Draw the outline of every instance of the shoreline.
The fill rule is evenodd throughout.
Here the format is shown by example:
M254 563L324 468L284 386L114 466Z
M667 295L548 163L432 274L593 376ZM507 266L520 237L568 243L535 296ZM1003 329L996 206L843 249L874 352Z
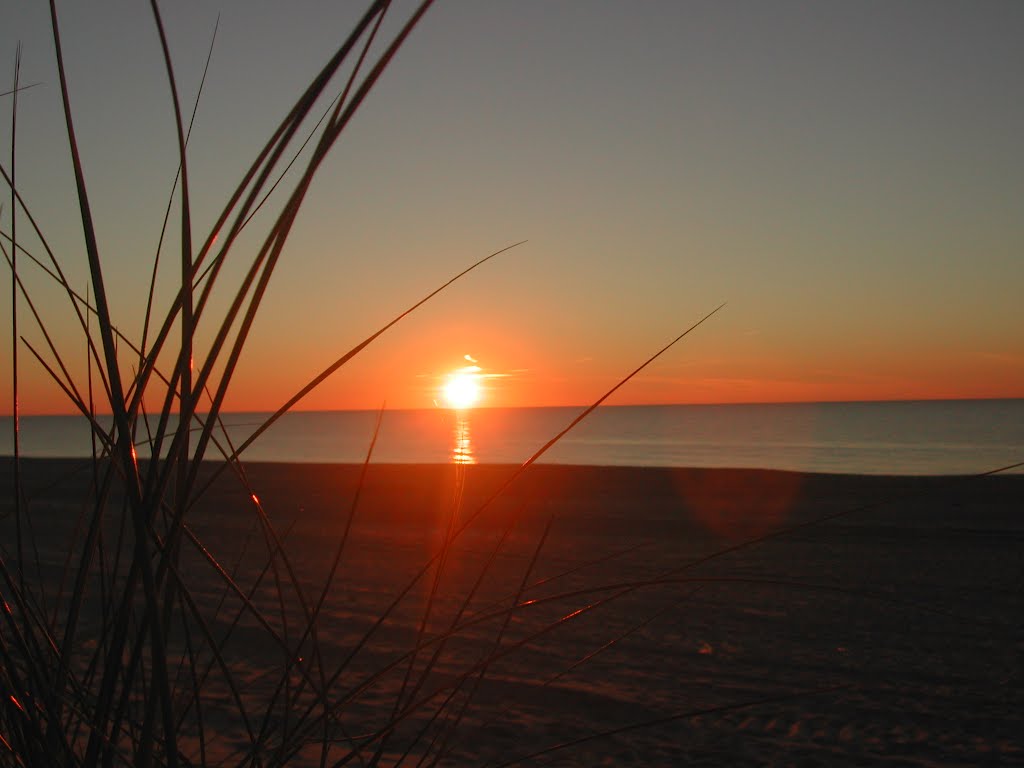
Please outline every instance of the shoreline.
M550 513L614 518L628 515L635 523L665 521L713 524L720 534L733 538L787 526L836 515L851 522L978 527L1011 531L1024 530L1024 518L1016 512L1024 506L1024 474L964 475L889 475L816 473L769 469L634 467L545 464L537 463L516 478L497 501L500 507L518 504L526 514ZM517 464L386 464L368 466L361 502L379 514L416 519L417 508L443 506L456 478L462 478L462 507L482 504L520 470ZM274 505L315 516L336 514L336 502L353 498L363 466L351 463L302 463L245 461L244 470L253 490L270 510ZM87 493L91 463L88 459L23 457L20 464L26 493L54 498ZM249 502L249 493L229 469L224 471L197 505L198 509L225 504L240 508ZM13 457L1 456L0 482L5 490L5 505L9 505L13 486ZM222 462L203 462L198 488Z
M896 479L931 481L943 481L987 477L1018 477L1024 481L1024 473L1004 472L999 468L978 472L922 474L894 472L890 473L850 472L781 469L764 467L682 465L678 466L569 463L538 461L532 467L560 471L579 472L602 471L633 473L678 473L701 472L724 473L763 473L835 478ZM471 471L475 469L486 472L519 468L521 463L498 461L459 464L451 461L373 461L369 466L376 468L434 470L453 469L459 465ZM254 459L241 461L245 467L261 468L273 471L283 471L289 468L307 467L317 469L340 468L344 471L358 469L363 466L362 462L350 461L314 461ZM90 464L89 456L57 456L21 455L22 464L50 464L70 467L75 464ZM13 463L13 454L0 454L0 470ZM209 467L224 463L223 459L203 459L202 466ZM140 463L149 462L148 458L140 456ZM1015 462L1006 467L1016 467L1019 463Z

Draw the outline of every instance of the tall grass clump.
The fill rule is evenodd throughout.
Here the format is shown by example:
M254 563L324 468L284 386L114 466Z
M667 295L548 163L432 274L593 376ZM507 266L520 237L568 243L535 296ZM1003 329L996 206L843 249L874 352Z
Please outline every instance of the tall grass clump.
M470 514L451 501L440 539L393 597L324 643L324 618L342 573L373 447L349 497L346 522L315 582L289 545L291 526L275 523L241 461L246 448L306 395L409 312L496 253L477 262L342 355L280 407L242 443L235 446L220 420L223 407L253 325L316 173L431 2L419 3L388 40L379 39L389 1L375 1L294 103L233 190L208 232L196 232L187 146L199 97L190 114L182 102L159 7L150 4L164 59L179 162L153 263L142 328L128 329L115 318L75 124L55 2L50 13L65 131L75 181L88 283L84 290L67 279L68 256L54 249L17 184L17 99L26 88L17 75L8 93L12 124L10 157L1 169L9 194L2 248L12 276L12 378L14 397L14 451L0 565L3 615L0 619L0 765L56 765L327 764L403 762L435 763L447 754L491 667L530 640L504 641L547 535L543 533L505 599L478 604L511 529L500 534L473 579L456 587L449 583L452 544L560 435L543 447ZM84 472L72 466L77 503L54 511L25 489L19 430L19 359L43 367L92 431L93 455ZM79 349L69 349L22 276L29 267L57 284L73 315L87 362L84 374L73 363ZM243 491L250 529L235 531L230 513L198 515L202 500L228 483ZM176 243L177 288L164 307L155 290L164 241ZM533 632L541 636L564 620L556 616ZM32 324L41 344L25 336L25 323ZM410 630L384 642L398 624ZM466 478L456 477L456 498Z
M265 551L267 576L245 587L233 578L232 567L203 545L191 526L190 511L201 493L204 460L215 455L243 486L247 481L237 450L218 431L221 409L251 329L316 171L431 3L427 0L414 9L391 40L374 45L389 2L373 2L289 111L241 179L207 234L194 232L187 146L189 123L179 95L159 8L151 5L164 56L180 159L176 188L179 286L169 306L160 309L154 297L156 258L144 325L136 331L121 328L113 314L76 135L55 3L50 6L57 67L90 280L84 293L68 283L61 255L51 249L29 201L20 197L16 174L17 76L11 93L12 147L3 175L10 193L4 254L11 268L15 453L13 465L13 537L5 540L0 570L3 587L0 760L28 765L177 764L203 762L226 747L209 743L213 716L203 705L212 688L246 737L243 760L264 764L287 761L317 734L332 734L342 708L329 691L337 672L327 668L317 649L317 617L330 588L315 596L301 586L282 541L254 493L249 493ZM24 494L18 431L19 347L45 367L73 407L89 422L96 448L78 525L59 579L38 578L45 567L36 550L54 532L33 530L31 500ZM26 257L61 285L87 348L89 371L87 378L70 373L69 352L48 333L48 321L20 280ZM277 685L269 701L248 703L237 664L224 650L233 630L249 621L262 629L277 658ZM215 577L223 591L213 612L197 600L186 574L199 566ZM239 237L262 205L277 205L255 251L240 254ZM335 362L262 426L260 432L380 333L382 329ZM18 305L26 307L46 343L41 349L20 338ZM247 259L238 285L223 285L224 266L230 258ZM255 593L272 582L280 610L269 615ZM339 91L312 129L313 111L331 90ZM216 291L228 296L227 309L217 316L211 308ZM287 189L275 187L290 167L292 180ZM140 460L136 445L146 443L150 459ZM333 741L320 737L323 760ZM35 239L28 249L19 222ZM109 426L97 413L112 414Z

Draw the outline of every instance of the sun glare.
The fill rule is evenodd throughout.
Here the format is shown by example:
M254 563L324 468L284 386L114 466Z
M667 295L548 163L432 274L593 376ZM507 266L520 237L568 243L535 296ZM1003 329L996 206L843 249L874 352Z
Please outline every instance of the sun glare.
M459 410L470 408L475 405L480 396L480 376L473 372L459 371L450 375L444 387L444 397L449 407Z

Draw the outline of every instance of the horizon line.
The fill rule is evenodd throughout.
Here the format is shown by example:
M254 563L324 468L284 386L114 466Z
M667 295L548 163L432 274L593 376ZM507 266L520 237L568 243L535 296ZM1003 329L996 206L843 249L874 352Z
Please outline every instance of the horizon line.
M837 405L902 403L979 402L1024 400L1024 395L1005 397L949 397L852 399L842 400L785 400L763 401L699 402L628 403L601 404L600 408L717 407L740 406L789 405ZM467 410L528 410L574 408L589 408L592 402L554 405L477 405ZM286 413L376 413L381 408L294 408ZM56 417L84 417L80 412L69 411L61 413L19 413L19 418ZM385 412L424 411L443 410L450 411L455 409L436 405L432 407L383 407ZM273 414L275 410L228 409L219 412L223 415L232 414ZM112 415L107 411L96 411L96 416L104 417ZM3 412L0 418L13 418L13 412ZM208 415L206 411L196 411L197 415Z

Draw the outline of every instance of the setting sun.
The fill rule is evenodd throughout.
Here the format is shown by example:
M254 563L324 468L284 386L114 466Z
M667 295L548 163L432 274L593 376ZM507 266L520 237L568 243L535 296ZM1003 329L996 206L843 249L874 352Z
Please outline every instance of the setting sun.
M480 377L476 372L459 371L450 375L444 387L444 397L448 405L455 409L464 409L472 407L478 401L480 394Z

